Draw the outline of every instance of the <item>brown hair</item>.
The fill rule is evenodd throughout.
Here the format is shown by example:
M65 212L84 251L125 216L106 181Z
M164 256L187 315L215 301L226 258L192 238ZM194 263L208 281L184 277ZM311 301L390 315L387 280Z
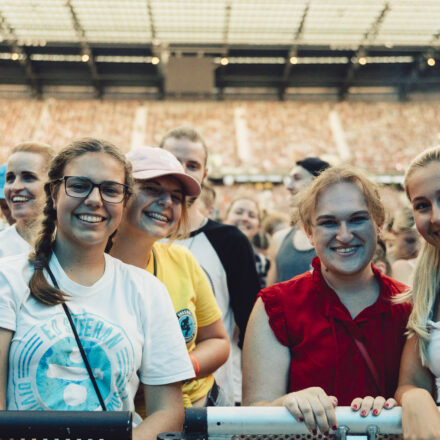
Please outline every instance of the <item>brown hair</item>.
M225 219L227 218L232 208L235 203L241 200L246 200L251 202L255 205L257 212L257 218L260 224L261 224L261 213L259 203L254 198L247 196L243 196L233 199L229 205L225 214Z
M27 141L29 142L24 142L19 144L12 148L10 153L10 157L13 153L26 152L33 153L41 155L45 159L44 164L47 170L49 168L51 160L53 159L56 153L54 149L50 145L42 143L31 141Z
M162 139L159 145L159 148L164 148L164 145L167 139L171 138L180 139L184 138L189 140L192 142L199 142L202 144L205 154L205 160L204 164L206 167L208 156L208 151L206 143L204 139L198 131L192 127L186 126L181 126L183 127L178 127L168 131Z
M364 196L369 212L377 226L381 227L385 219L385 212L384 207L381 201L377 185L370 180L359 170L353 167L346 165L331 167L324 171L308 186L298 193L295 199L295 204L298 208L298 217L306 231L310 231L312 226L312 220L319 197L324 190L330 186L340 183L347 182L356 184L361 190Z
M82 138L72 142L56 155L51 163L48 174L49 179L44 187L46 199L40 233L37 239L35 247L35 252L30 255L30 261L34 266L34 272L29 283L29 287L32 295L39 301L47 305L54 305L62 303L67 299L68 295L52 286L48 283L43 273L43 269L47 267L51 256L57 217L57 213L53 206L52 191L57 192L59 188L60 183L59 179L63 178L66 165L74 159L88 153L104 153L111 156L123 165L125 173L124 183L128 186L127 196L131 195L133 184L131 173L131 165L122 153L112 144L103 140L92 138Z

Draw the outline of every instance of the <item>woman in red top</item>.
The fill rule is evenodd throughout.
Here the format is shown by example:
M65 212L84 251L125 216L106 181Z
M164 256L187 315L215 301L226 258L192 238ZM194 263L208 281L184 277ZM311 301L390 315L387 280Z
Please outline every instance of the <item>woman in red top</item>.
M391 408L395 403L392 397L396 389L400 357L404 341L404 333L409 311L408 304L394 304L390 298L407 289L404 285L383 275L371 265L377 241L378 232L384 221L384 210L375 185L356 169L345 166L327 169L302 193L298 195L298 211L301 222L318 256L313 262L313 270L286 281L262 290L249 320L244 346L243 385L243 399L245 404L258 405L286 406L297 420L305 422L310 431L316 434L316 427L326 434L337 426L334 408L335 404L350 405L364 416L373 408L373 415L378 415L382 407ZM352 400L361 396L382 396L369 398Z

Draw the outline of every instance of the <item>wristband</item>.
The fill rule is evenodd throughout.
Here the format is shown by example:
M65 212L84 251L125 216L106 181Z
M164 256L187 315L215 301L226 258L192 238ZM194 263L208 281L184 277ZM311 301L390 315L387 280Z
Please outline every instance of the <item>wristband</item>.
M189 356L192 362L195 373L195 377L197 378L200 372L200 366L198 361L196 357L191 353L189 353Z

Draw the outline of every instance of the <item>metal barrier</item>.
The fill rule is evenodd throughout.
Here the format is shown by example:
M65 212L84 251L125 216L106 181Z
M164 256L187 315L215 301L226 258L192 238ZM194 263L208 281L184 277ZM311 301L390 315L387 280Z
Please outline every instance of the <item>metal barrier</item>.
M15 439L57 439L62 440L67 439L78 440L76 439L131 440L132 436L132 413L128 411L110 411L106 412L98 411L6 411L0 411L0 438Z
M184 430L178 433L163 433L158 436L158 440L191 440L242 439L246 438L257 439L275 438L280 439L309 439L313 438L303 423L296 422L286 408L280 407L210 407L206 408L186 408ZM382 411L381 416L373 416L361 417L358 412L354 412L348 407L339 407L335 409L338 422L338 429L334 434L341 440L354 436L361 436L373 440L379 435L392 436L401 434L401 407ZM324 438L322 434L314 438Z

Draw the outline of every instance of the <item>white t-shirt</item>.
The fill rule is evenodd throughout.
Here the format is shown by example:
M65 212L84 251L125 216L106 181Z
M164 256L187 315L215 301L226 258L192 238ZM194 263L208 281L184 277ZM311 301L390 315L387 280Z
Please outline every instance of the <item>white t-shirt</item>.
M430 332L430 337L428 346L427 350L428 358L428 366L435 378L437 389L437 403L440 403L440 322L433 322L432 320L428 320L428 329Z
M22 254L24 253L28 254L32 251L32 247L18 234L15 224L0 231L0 258L8 256Z
M134 397L140 381L146 384L155 385L177 382L194 377L194 371L186 347L168 292L162 283L146 271L124 263L106 254L106 265L104 274L93 286L87 287L77 284L67 277L54 254L50 262L50 267L61 289L72 296L67 303L102 396L108 410L134 410ZM3 259L0 263L0 326L15 332L10 346L7 410L100 410L101 408L62 306L46 306L30 295L28 284L33 270L24 254Z

